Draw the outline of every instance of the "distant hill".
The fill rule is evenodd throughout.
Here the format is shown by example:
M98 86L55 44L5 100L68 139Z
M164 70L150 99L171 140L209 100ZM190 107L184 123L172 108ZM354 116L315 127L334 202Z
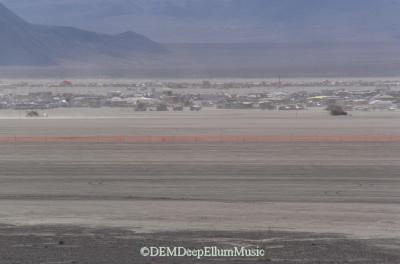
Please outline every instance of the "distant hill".
M290 42L294 41L343 42L380 42L397 41L400 34L400 0L111 0L1 0L10 6L14 11L33 22L48 24L69 25L105 33L113 33L128 29L140 32L160 42L190 42L194 43L217 42Z
M399 43L400 29L400 0L187 0L0 0L11 6L20 16L28 18L28 23L0 4L0 76L46 76L51 77L68 76L180 78L234 77L239 78L287 77L358 76L400 76L400 47ZM126 28L150 36L154 39L178 43L167 43L159 44L142 35L130 31L120 34ZM52 67L35 67L38 65L49 65ZM69 26L43 26L56 24ZM81 30L71 26L86 28Z
M16 15L0 3L0 65L50 65L57 64L65 60L82 61L88 61L102 57L109 57L122 59L137 56L159 53L163 51L162 46L144 36L130 31L116 35L100 34L71 27L53 26L47 26L32 24L27 22Z

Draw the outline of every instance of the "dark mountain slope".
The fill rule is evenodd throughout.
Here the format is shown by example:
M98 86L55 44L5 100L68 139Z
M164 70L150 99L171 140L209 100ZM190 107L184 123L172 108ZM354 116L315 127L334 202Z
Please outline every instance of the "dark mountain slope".
M71 27L51 26L45 26L32 24L25 21L17 16L3 5L0 3L0 65L49 65L56 64L63 60L89 60L98 56L106 56L122 58L129 58L135 55L160 53L164 50L160 45L141 35L133 32L126 32L121 34L115 35L100 34Z
M400 0L111 0L2 0L20 14L32 21L41 23L76 26L99 32L112 33L127 29L137 30L159 41L176 42L254 42L325 41L336 42L359 41L363 42L394 41L400 34Z

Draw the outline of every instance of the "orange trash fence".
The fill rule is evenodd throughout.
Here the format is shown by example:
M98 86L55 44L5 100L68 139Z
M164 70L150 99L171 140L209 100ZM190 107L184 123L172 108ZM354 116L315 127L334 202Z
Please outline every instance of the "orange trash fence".
M198 136L28 136L0 137L0 143L247 143L264 143L307 142L400 142L400 135L302 135L280 136L265 136L243 135L232 136L226 135L200 135Z

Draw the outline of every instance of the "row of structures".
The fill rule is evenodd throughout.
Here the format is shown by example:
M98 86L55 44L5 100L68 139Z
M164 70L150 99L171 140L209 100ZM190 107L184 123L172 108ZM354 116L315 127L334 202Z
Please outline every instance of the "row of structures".
M53 90L64 89L91 89L89 88L123 89L132 90L154 88L159 89L164 88L168 88L177 90L188 89L192 90L196 89L212 89L221 90L250 89L254 88L265 89L277 88L281 89L297 87L306 89L310 88L314 89L342 89L340 88L350 89L365 88L372 89L380 87L383 88L392 87L396 89L400 86L400 80L382 80L376 79L346 80L328 80L308 79L300 80L275 78L277 79L255 80L234 80L178 80L174 81L170 80L159 81L155 80L150 80L144 81L123 79L121 80L114 80L100 79L88 80L84 79L71 81L67 80L62 81L56 80L48 80L8 81L6 82L0 79L0 91L4 90L23 89L32 89L49 88Z
M265 110L301 110L314 107L326 107L332 105L339 105L348 110L395 110L400 108L400 91L387 88L378 88L371 90L348 90L340 89L336 90L304 91L288 93L279 91L243 94L223 93L193 93L176 92L168 88L155 88L144 90L131 90L127 92L115 91L109 92L105 95L67 93L39 92L32 92L25 94L6 94L0 95L0 108L7 109L27 110L61 108L76 108L123 107L132 108L138 111L152 110L157 111L166 111L170 110L181 111L187 108L197 111L204 107L214 107L220 109L252 109L257 108Z
M272 110L302 110L315 107L328 107L334 105L338 105L349 111L358 110L396 110L400 108L400 91L395 91L388 89L379 89L381 88L370 91L361 90L357 91L349 91L341 89L337 90L324 90L317 92L309 92L305 91L290 93L279 92L250 94L245 96L229 95L217 103L217 107L226 109L237 108L258 108Z

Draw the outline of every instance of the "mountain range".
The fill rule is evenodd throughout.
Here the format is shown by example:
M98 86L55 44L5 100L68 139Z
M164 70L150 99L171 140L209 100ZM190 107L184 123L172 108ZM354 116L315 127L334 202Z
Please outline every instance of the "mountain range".
M74 26L102 33L116 33L129 29L143 34L159 42L181 43L274 42L305 42L309 41L324 42L378 42L397 41L400 35L400 0L111 0L2 0L14 11L31 21L36 23Z
M7 3L13 11L0 3L0 77L21 76L37 77L72 76L179 78L229 77L258 78L262 77L365 76L400 76L399 13L400 0L337 0L333 1L311 0L95 0L0 0Z
M72 27L64 26L54 26L34 24L27 22L15 14L2 4L0 4L0 65L55 65L70 60L77 60L82 61L103 58L106 60L111 57L117 59L131 58L135 56L142 56L146 54L151 54L163 52L162 46L142 35L129 31L119 34L114 35L97 33Z

